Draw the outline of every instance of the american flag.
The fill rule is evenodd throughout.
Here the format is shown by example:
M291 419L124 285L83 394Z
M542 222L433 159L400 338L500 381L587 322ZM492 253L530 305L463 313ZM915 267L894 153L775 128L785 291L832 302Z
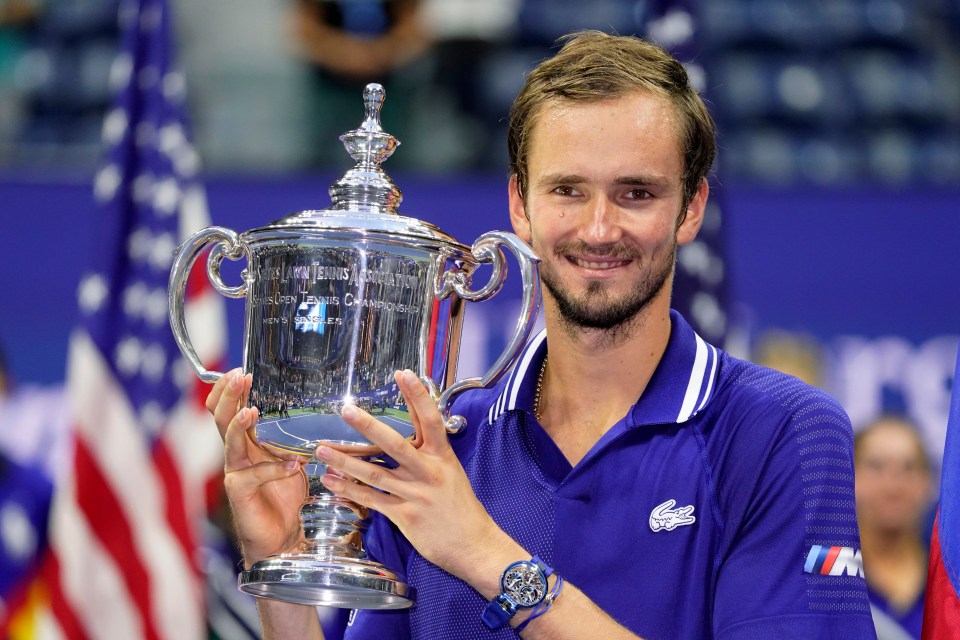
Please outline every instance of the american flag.
M204 582L197 551L201 520L206 504L206 488L222 467L222 447L201 403L206 392L181 357L168 325L167 282L174 251L183 239L208 223L204 191L197 179L199 162L185 126L184 77L172 64L171 13L166 0L130 0L120 6L121 47L110 74L116 97L103 125L105 160L95 179L94 191L101 207L98 255L81 278L78 294L81 320L71 336L66 376L74 430L72 468L56 489L50 524L51 557L46 574L52 612L44 636L68 638L104 638L185 639L205 637ZM211 368L221 367L225 352L224 304L199 271L187 291L188 326L201 359Z

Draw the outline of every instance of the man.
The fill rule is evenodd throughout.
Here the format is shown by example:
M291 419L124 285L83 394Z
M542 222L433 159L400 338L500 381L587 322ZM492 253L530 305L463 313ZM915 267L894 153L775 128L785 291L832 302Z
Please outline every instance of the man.
M702 222L715 147L713 122L679 63L659 48L633 38L586 32L570 38L560 52L531 73L511 112L509 204L513 229L541 256L546 331L531 342L512 374L493 389L463 393L453 408L469 422L462 435L447 438L434 403L410 371L396 377L424 439L419 450L364 412L347 406L343 418L395 460L396 469L385 469L321 446L316 454L330 466L364 484L329 475L322 480L333 492L376 510L366 547L374 558L403 571L417 598L413 609L397 612L358 612L347 638L512 638L520 628L524 638L874 638L860 560L853 497L852 435L848 419L832 399L793 378L734 359L702 341L669 306L676 248L693 240ZM250 381L234 372L217 384L208 401L226 442L226 481L247 563L293 547L303 486L295 461L280 461L259 449L245 433L257 421L256 409L237 410L246 396ZM266 635L320 637L312 608L266 601L260 607ZM531 587L501 590L501 576Z

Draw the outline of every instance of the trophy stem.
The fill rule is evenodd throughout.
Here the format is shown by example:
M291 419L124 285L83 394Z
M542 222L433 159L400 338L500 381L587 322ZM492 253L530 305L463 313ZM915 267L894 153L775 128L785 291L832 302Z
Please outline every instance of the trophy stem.
M337 496L324 486L320 479L327 473L327 465L313 456L305 466L308 485L308 494L301 507L300 515L304 536L303 552L320 556L360 558L364 558L360 533L364 521L368 515L367 509L349 500Z
M326 464L312 457L305 466L308 483L308 492L300 511L304 540L298 552L272 556L256 563L239 576L239 589L255 596L303 604L362 609L397 609L412 606L412 601L407 595L407 586L399 576L381 564L368 559L362 549L360 533L369 510L353 502L336 496L322 484L321 479L327 472Z

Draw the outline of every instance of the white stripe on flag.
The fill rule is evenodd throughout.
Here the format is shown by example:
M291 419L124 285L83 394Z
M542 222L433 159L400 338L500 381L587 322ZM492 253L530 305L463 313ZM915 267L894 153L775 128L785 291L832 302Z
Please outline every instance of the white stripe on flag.
M184 315L189 337L200 360L210 366L210 362L217 362L227 350L225 331L226 321L226 315L224 305L224 297L209 286L202 293L191 298L185 303Z
M99 352L84 332L77 330L71 339L69 381L68 390L79 430L77 437L85 440L100 469L120 502L126 521L134 533L135 552L149 574L153 601L153 614L161 637L178 640L200 636L203 628L202 589L193 570L167 520L162 497L163 492L143 435L137 431L137 421L124 392L117 385Z
M143 632L137 607L131 599L113 558L101 545L89 527L86 518L79 508L73 474L64 474L55 496L51 516L50 543L60 560L60 587L88 635L97 639L120 638L143 638Z

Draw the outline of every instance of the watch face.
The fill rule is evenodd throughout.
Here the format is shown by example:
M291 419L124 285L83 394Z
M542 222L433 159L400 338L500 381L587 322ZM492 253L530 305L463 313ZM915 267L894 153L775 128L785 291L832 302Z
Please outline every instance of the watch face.
M545 597L547 584L545 576L542 570L534 564L529 562L519 562L509 566L502 578L502 589L519 607L529 608L538 605Z

